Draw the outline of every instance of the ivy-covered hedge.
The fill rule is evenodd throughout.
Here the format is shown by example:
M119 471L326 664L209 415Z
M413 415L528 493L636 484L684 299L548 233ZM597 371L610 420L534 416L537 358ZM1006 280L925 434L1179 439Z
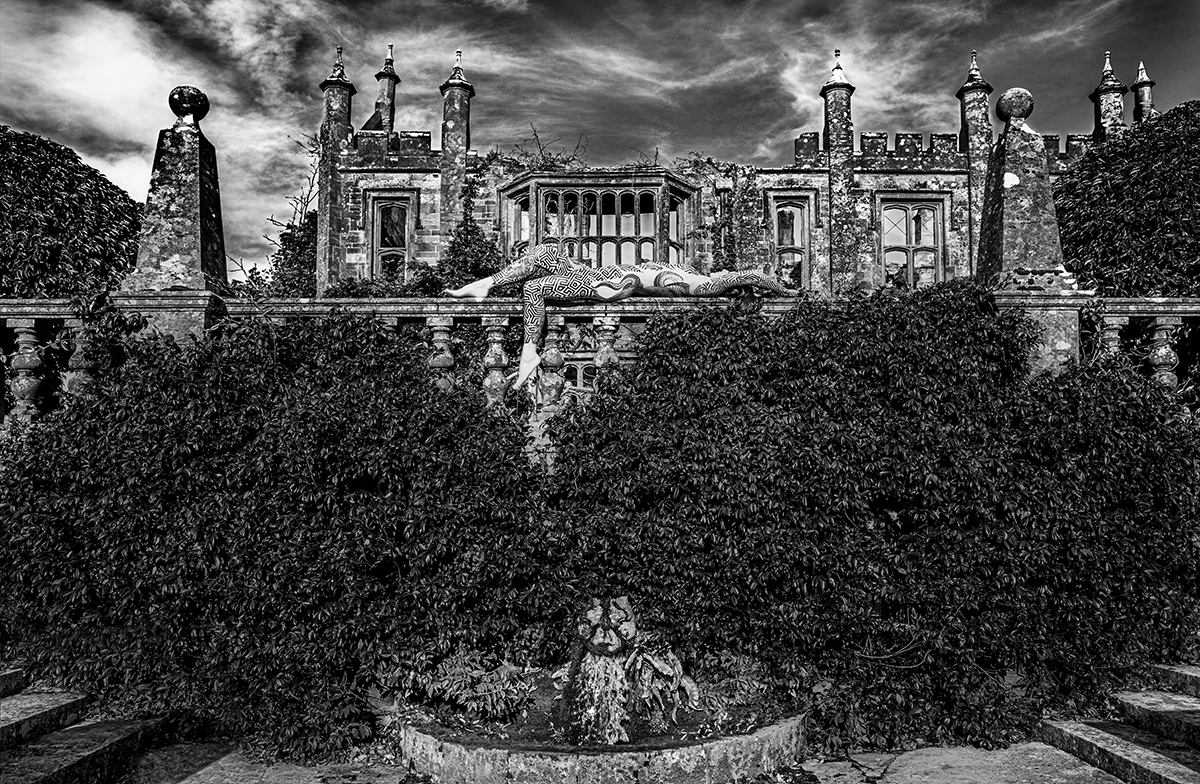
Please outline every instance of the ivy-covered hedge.
M713 308L654 321L641 339L640 356L585 407L568 407L552 424L560 446L553 473L541 476L525 458L521 419L486 412L476 382L441 394L428 378L426 345L373 321L342 316L285 326L231 325L214 341L184 349L163 340L133 340L92 401L73 402L0 451L0 654L26 657L35 672L81 688L135 693L150 710L171 707L213 718L232 731L264 729L285 754L311 758L367 734L366 689L380 683L437 698L439 666L453 659L555 666L565 660L576 603L594 593L629 593L645 624L659 629L692 670L714 661L743 662L745 672L810 705L810 731L829 742L888 745L950 739L1000 744L1035 716L1053 693L1088 700L1140 663L1176 657L1199 620L1200 435L1165 394L1117 361L1027 381L1025 356L1035 331L1023 316L995 311L985 290L958 282L912 293L883 293L837 306L808 301L778 320ZM1037 687L1027 701L1002 686L1005 670L1019 670Z
M116 287L135 262L142 207L98 171L83 163L74 151L41 137L0 125L0 297L62 297Z
M835 742L894 745L919 739L1001 743L1033 718L1049 692L1087 700L1140 663L1176 657L1200 622L1200 429L1175 422L1179 406L1134 371L1119 364L1090 365L1027 382L1025 356L1033 334L1022 315L995 312L986 291L963 282L912 293L851 300L844 310L809 301L778 321L721 310L659 321L646 331L638 362L605 394L557 421L561 450L548 501L556 520L549 559L570 586L632 594L689 661L722 648L769 663L782 683L814 701L812 731ZM1031 703L1003 687L1005 670L1020 671L1038 687Z
M1078 274L1082 284L1106 296L1153 296L1200 297L1200 101L1188 101L1150 121L1138 123L1122 135L1092 149L1055 183L1055 199L1067 267Z
M375 321L337 316L280 328L259 324L230 325L213 341L185 349L163 339L133 340L128 359L101 384L95 399L70 404L0 453L0 636L6 653L27 659L34 672L83 689L139 696L146 709L179 711L214 719L229 732L266 731L275 746L289 756L308 757L338 749L370 732L366 693L380 667L399 666L418 675L460 647L494 649L515 635L521 609L510 606L521 582L535 579L505 545L528 530L533 474L521 451L525 438L519 425L484 411L478 391L442 393L432 385L422 344Z

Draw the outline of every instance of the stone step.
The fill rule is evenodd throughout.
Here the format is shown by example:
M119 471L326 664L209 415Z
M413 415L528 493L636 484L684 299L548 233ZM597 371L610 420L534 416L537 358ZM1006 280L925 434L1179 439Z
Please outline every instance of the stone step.
M9 750L0 752L0 782L21 782L25 784L110 784L128 771L138 754L157 739L161 720L124 720L80 724L48 734Z
M1151 667L1152 672L1163 680L1171 690L1197 697L1200 697L1200 665L1190 664L1188 665L1155 665Z
M88 702L86 696L62 692L24 692L0 699L0 750L8 749L28 740L73 724L79 721Z
M0 698L4 698L22 691L27 686L24 671L20 669L0 669Z
M1043 721L1040 730L1041 739L1130 784L1200 784L1200 753L1187 745L1123 723L1094 720L1080 721Z
M1117 693L1114 698L1120 710L1130 722L1160 735L1187 743L1200 750L1200 698L1166 691L1144 690L1142 691Z

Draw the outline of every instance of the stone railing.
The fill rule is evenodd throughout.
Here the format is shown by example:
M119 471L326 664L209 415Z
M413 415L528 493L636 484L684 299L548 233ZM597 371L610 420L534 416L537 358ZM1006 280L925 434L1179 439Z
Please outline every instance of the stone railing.
M281 322L323 316L335 308L361 315L373 315L392 325L424 327L432 348L429 363L443 389L456 382L459 362L450 348L458 328L474 324L485 332L483 394L490 405L503 399L507 376L516 370L516 358L505 349L523 329L521 301L514 299L490 299L480 303L440 299L290 299L257 301L235 300L218 301L216 312L235 319L259 317ZM597 373L632 359L635 338L654 315L691 309L732 307L728 300L642 298L606 305L550 307L536 394L538 409L552 411L567 396L588 393ZM0 338L12 400L11 411L0 398L0 417L27 421L55 405L55 396L85 392L94 375L81 338L82 323L66 299L28 300L0 300ZM1169 389L1180 391L1195 407L1195 387L1200 376L1200 352L1192 351L1181 365L1177 342L1187 327L1200 333L1200 299L1102 299L1100 349L1126 352L1145 360L1147 374ZM125 310L160 316L191 307L212 310L211 295L192 292L163 292L153 296L114 295L113 303ZM999 305L1037 310L1038 301L997 292ZM790 300L764 300L762 310L769 315L784 313L793 305ZM1044 296L1056 308L1077 310L1079 303Z
M1200 352L1193 353L1185 366L1180 366L1180 356L1177 351L1179 338L1187 332L1200 333L1200 299L1158 298L1108 298L1101 301L1103 305L1100 316L1100 350L1109 352L1130 351L1140 356L1144 353L1147 370L1156 381L1172 391L1186 391L1192 404L1196 402L1196 385L1200 383ZM1180 372L1185 375L1181 381Z
M441 299L345 299L227 300L213 308L211 295L194 292L161 292L151 296L114 295L113 303L124 310L143 312L156 325L175 323L170 313L209 310L233 319L266 318L279 323L322 316L334 309L376 317L395 326L425 327L432 350L429 363L443 389L456 382L456 359L450 348L457 328L467 325L481 326L485 334L483 393L489 405L499 402L505 394L507 375L516 371L516 359L504 348L510 335L519 336L523 326L521 301L514 299L490 299L480 303ZM614 304L548 308L540 376L536 385L538 409L552 411L566 396L586 393L592 386L597 373L632 359L635 338L654 315L691 309L732 307L728 300L644 298ZM0 410L8 419L29 420L53 406L55 395L84 393L93 379L81 333L82 323L66 299L28 300L0 299L0 343L10 365L8 381L14 403L11 411ZM781 314L793 306L789 300L766 300L761 307L766 314Z

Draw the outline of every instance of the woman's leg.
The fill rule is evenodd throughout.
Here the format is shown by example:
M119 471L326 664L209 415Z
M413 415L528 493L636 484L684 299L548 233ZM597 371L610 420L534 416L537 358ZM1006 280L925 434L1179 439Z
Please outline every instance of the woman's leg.
M705 282L693 287L691 292L693 296L718 296L731 289L748 286L784 296L795 296L799 294L798 290L786 288L774 278L756 270L730 272L711 277Z
M493 287L526 281L559 272L564 262L555 244L545 243L538 246L531 252L515 260L494 275L467 284L457 289L446 289L444 293L454 298L469 298L479 302L485 298Z

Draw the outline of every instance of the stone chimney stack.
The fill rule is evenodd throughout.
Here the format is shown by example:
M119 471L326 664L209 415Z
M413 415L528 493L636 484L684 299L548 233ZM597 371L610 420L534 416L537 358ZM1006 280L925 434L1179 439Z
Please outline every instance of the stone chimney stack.
M337 168L338 157L353 136L351 100L357 90L346 75L342 59L342 47L338 45L332 73L319 85L324 97L324 108L321 126L318 131L317 182L318 197L316 294L322 296L325 290L340 277L344 252L341 243L341 183Z
M854 183L853 168L854 133L851 108L851 97L855 89L841 69L840 50L835 50L835 63L829 78L819 92L825 103L824 120L824 145L828 156L830 207L829 225L831 246L830 251L832 294L846 293L865 281L867 286L871 285L869 272L860 268L853 229L856 218L850 191Z
M1094 124L1093 137L1096 142L1100 143L1123 132L1125 128L1123 95L1128 92L1128 88L1116 77L1111 65L1110 52L1106 52L1101 82L1088 97L1094 104Z
M989 96L993 88L981 75L977 60L977 52L973 50L966 80L956 93L961 109L960 150L967 153L968 164L969 220L969 255L970 271L974 276L978 263L980 232L987 171L993 143L993 132L990 120Z
M1134 91L1135 99L1133 114L1135 123L1139 123L1153 119L1160 114L1155 108L1152 96L1152 87L1157 83L1148 77L1143 61L1139 61L1139 66L1136 80L1132 86Z
M441 230L444 238L461 217L463 189L465 185L467 155L470 149L470 103L475 94L473 86L466 80L461 64L462 51L456 51L456 63L449 78L439 87L443 97L443 114L440 167L441 179Z
M396 86L401 80L394 69L393 50L393 45L388 43L387 55L380 71L375 74L378 84L378 95L375 106L380 123L379 129L391 134L394 129L394 115Z

